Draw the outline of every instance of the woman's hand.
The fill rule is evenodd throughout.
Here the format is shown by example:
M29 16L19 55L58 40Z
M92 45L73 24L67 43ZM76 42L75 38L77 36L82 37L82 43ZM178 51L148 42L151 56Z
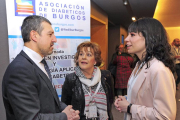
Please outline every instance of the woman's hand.
M117 98L114 103L116 109L120 111L120 109L118 105L118 101L122 101L121 100L120 98Z
M119 110L121 112L127 112L127 108L130 103L128 102L124 96L118 96L118 98L116 99L114 104L117 110Z

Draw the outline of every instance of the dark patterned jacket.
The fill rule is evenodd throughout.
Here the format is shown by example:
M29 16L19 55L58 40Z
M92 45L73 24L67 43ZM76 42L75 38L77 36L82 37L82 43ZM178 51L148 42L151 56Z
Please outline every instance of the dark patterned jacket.
M116 58L113 63L113 64L117 65L115 84L115 88L119 89L123 89L127 88L128 81L132 71L131 67L133 64L133 58L127 53L123 53L120 55L116 56Z
M85 98L84 93L82 88L82 84L79 79L77 75L74 73L70 73L72 74L67 75L63 86L62 89L62 94L61 101L68 105L72 105L74 110L79 110L80 112L80 120L85 120L86 116L84 114L85 102ZM101 83L105 91L107 99L107 108L109 119L109 120L113 120L113 117L111 111L111 107L114 101L114 86L113 79L110 72L106 70L101 70Z

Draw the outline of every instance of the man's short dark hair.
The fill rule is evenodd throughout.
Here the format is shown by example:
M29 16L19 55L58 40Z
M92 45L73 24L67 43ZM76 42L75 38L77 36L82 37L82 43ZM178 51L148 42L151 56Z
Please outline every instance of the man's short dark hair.
M42 25L42 22L46 22L50 24L51 26L51 22L47 19L41 16L34 15L30 15L32 16L29 16L25 18L21 27L22 38L23 38L24 43L27 42L31 41L30 40L30 32L33 30L37 32L38 32L38 33L40 36L43 29L44 29Z
M178 39L179 40L178 38L176 38L172 41L174 42Z

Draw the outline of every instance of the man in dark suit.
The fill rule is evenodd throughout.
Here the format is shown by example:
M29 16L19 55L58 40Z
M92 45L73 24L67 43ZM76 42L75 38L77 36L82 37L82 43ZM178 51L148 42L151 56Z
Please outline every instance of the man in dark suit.
M3 78L2 88L3 94L3 99L6 111L7 120L79 120L79 111L72 110L72 106L66 106L64 103L60 102L56 91L53 86L51 75L50 75L46 65L41 62L45 56L51 54L53 51L53 44L57 41L54 34L54 30L52 29L50 21L45 18L40 16L33 15L25 18L22 25L21 30L24 43L23 49L12 62L11 62L6 71Z

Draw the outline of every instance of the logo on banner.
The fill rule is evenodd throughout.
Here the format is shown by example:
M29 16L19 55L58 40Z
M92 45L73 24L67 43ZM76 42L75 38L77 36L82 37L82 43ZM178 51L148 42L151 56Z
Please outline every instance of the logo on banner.
M59 27L55 27L54 30L55 32L59 32Z
M15 7L15 16L24 16L35 15L36 14L35 11L35 0L14 0L15 4L14 3Z

